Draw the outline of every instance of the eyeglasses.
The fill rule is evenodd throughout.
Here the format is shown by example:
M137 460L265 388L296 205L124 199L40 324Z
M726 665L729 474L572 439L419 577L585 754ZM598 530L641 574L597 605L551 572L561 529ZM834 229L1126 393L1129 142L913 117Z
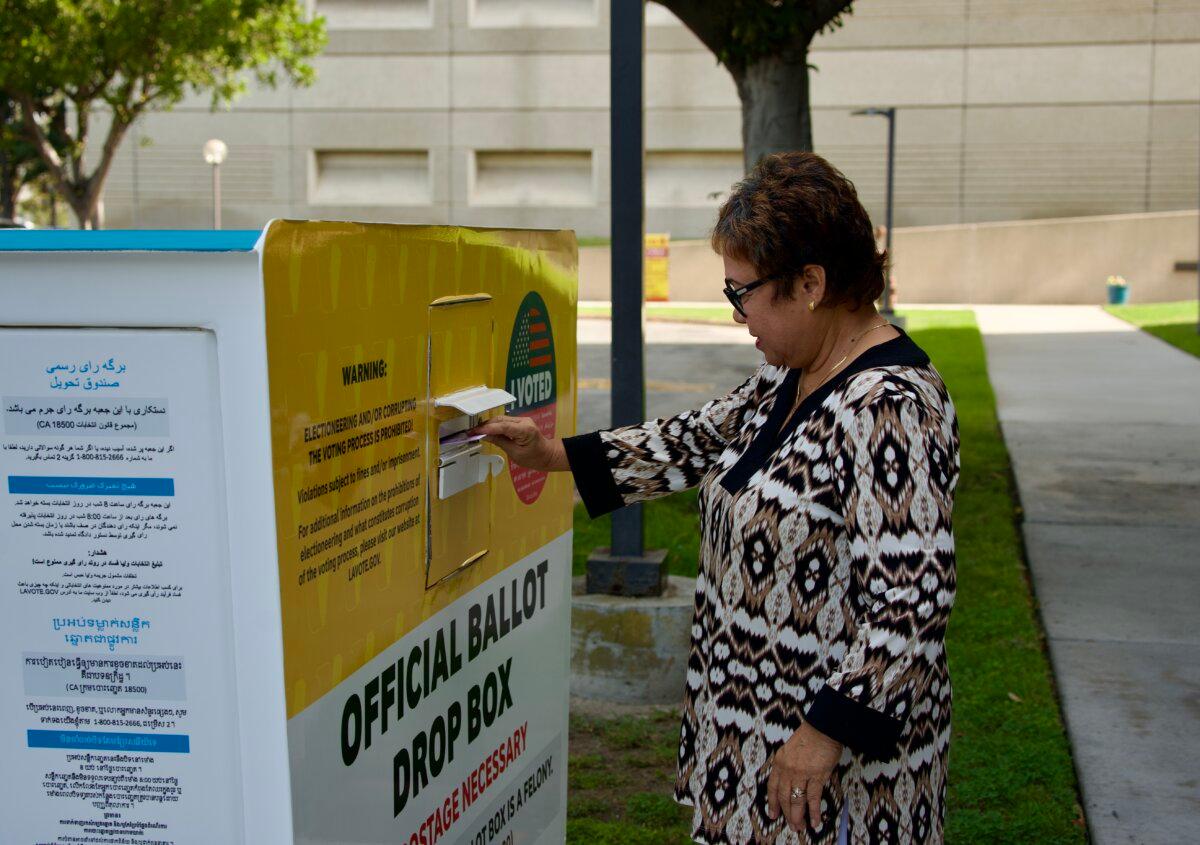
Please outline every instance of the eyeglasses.
M723 292L733 307L744 318L746 314L742 301L748 293L769 282L775 280L775 276L768 276L750 282L739 287L733 287L733 280L726 277Z

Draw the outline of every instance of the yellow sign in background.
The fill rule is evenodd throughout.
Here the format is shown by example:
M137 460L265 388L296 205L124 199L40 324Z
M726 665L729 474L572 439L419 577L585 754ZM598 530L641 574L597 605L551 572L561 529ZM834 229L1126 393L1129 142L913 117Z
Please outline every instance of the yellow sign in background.
M666 233L646 233L644 237L644 301L667 301L669 297L669 253L670 235Z
M527 505L518 498L507 471L490 481L484 506L478 494L460 509L452 498L432 508L429 496L437 498L437 418L430 402L430 305L439 298L485 294L489 297L491 349L479 340L490 332L441 335L438 366L469 380L489 369L487 387L504 387L508 348L519 306L528 291L538 291L548 308L556 359L556 432L569 435L575 428L575 322L577 299L577 254L574 233L277 221L266 231L263 255L272 440L288 718L298 713L421 622L511 564L571 529L571 478L552 473L537 499ZM431 536L452 537L478 519L491 519L486 553L466 569L425 588Z

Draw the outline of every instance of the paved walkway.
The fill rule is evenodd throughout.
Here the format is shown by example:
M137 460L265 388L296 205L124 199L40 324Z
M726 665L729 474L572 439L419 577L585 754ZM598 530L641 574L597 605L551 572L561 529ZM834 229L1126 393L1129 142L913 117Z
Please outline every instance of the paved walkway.
M699 407L711 398L724 395L738 386L753 373L762 359L745 327L652 322L645 322L646 419L664 417ZM596 319L580 319L577 324L579 395L577 432L585 432L609 426L611 407L610 357L611 321Z
M1087 819L1095 844L1200 842L1200 361L1091 306L987 306L975 308L984 338L1004 436L1011 455L1025 515L1024 537L1080 780Z

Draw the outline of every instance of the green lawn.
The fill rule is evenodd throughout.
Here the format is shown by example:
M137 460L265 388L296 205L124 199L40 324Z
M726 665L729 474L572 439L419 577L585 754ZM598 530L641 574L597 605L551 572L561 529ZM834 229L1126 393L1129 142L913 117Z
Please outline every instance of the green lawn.
M677 321L735 325L732 316L732 307L716 303L711 306L679 306L669 302L647 302L645 306L645 316L647 320L658 321ZM578 307L579 317L592 318L603 318L607 319L611 317L611 305L590 305Z
M1106 310L1116 316L1133 324L1190 354L1200 357L1200 333L1196 332L1200 305L1196 300L1179 302L1113 306L1106 306Z
M1085 842L1085 832L1077 799L1076 780L1022 557L1008 456L999 432L981 338L969 311L908 311L908 332L928 351L946 381L958 409L962 447L962 475L957 495L958 595L948 634L948 652L956 690L946 836L949 843ZM644 843L687 842L687 810L670 805L678 720L671 713L652 717L610 720L572 716L568 840L574 843ZM695 495L688 492L646 505L647 547L670 549L669 562L673 574L696 574L697 534ZM576 573L580 573L589 548L608 544L608 519L589 521L580 505L576 511Z

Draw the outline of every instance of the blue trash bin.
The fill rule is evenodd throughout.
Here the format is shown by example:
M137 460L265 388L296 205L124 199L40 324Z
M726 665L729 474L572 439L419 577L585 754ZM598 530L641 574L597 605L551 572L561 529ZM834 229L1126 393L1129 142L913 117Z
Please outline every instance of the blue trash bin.
M1107 290L1108 304L1113 305L1121 305L1126 304L1128 296L1128 285L1107 285Z

